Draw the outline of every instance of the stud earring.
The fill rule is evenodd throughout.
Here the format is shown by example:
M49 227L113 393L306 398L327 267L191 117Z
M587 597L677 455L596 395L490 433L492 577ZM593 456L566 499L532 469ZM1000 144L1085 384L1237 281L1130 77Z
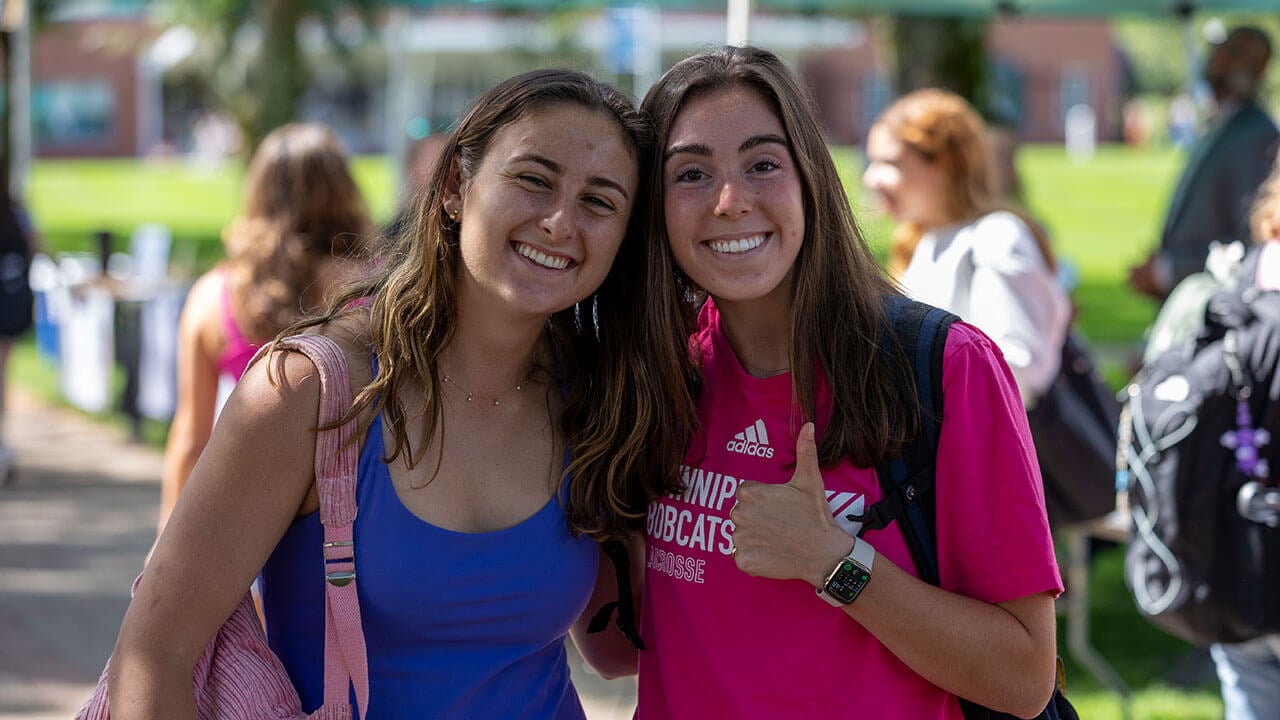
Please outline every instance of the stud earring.
M455 222L458 220L459 214L458 210L454 209L449 216L451 220Z

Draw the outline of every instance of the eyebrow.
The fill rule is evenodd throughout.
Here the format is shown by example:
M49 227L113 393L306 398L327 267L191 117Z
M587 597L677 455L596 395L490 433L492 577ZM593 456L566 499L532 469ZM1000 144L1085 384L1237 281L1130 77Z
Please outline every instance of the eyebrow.
M564 167L551 159L535 153L528 153L512 157L511 162L527 161L542 165L552 172L558 174L564 174ZM587 179L588 184L602 186L614 189L626 199L630 198L629 194L621 184L609 178L601 176L592 176Z
M789 145L784 137L774 134L762 134L749 137L738 146L738 153L742 153L765 144L778 144L789 150ZM664 162L678 154L690 154L702 156L712 156L712 151L708 145L700 143L689 143L670 146L663 157Z

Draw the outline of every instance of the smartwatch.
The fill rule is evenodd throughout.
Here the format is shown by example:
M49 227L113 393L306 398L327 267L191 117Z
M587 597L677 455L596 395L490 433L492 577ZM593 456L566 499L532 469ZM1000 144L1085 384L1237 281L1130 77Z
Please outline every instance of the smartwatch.
M853 603L869 582L876 552L870 544L855 537L855 542L849 554L838 562L825 579L823 586L817 589L817 594L834 607L842 607Z

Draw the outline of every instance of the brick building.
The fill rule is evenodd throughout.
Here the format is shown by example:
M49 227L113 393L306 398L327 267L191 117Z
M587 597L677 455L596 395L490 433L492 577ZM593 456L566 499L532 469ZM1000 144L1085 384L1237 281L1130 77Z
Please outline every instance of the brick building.
M1099 141L1121 140L1121 106L1125 97L1126 70L1122 53L1116 44L1108 21L1100 19L1055 19L1003 18L993 20L988 28L987 45L994 75L994 102L1026 141L1059 142L1063 140L1066 109L1079 104L1089 105L1097 116ZM893 99L889 56L882 26L871 22L868 41L849 49L831 50L805 58L801 69L818 101L832 141L844 144L861 144L871 123Z
M36 154L41 157L93 157L134 156L144 153L146 104L154 101L152 83L147 83L143 54L163 29L140 17L125 17L51 23L40 30L32 46L32 131Z
M166 123L175 110L164 99L160 71L146 58L165 29L135 12L49 24L35 36L32 52L32 122L36 156L142 156L164 143L181 143ZM987 41L994 67L999 103L1026 141L1062 141L1066 108L1085 103L1097 114L1100 141L1120 140L1125 71L1123 59L1106 20L1001 18L991 21ZM817 98L832 142L861 145L871 122L893 98L883 26L878 22L761 14L752 22L757 42L778 51L801 71ZM403 102L434 107L433 127L447 122L481 88L530 61L529 48L453 48L436 37L422 52L403 83L422 93L421 76L430 76L435 101L423 103L416 95ZM337 122L352 148L365 153L396 149L387 143L388 79L375 76L354 87L365 101L349 102L349 92L315 92L304 102L303 115ZM477 37L495 34L494 27L525 37L537 37L537 21L474 13L414 13L412 39L438 35L458 44L471 27ZM723 16L717 13L661 12L660 63L667 64L710 44L723 41ZM584 59L601 56L599 20L585 22L575 43Z

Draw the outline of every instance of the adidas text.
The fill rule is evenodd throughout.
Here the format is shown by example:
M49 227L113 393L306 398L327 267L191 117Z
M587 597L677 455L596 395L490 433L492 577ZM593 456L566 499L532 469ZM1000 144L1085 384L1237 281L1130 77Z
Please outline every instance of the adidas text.
M726 450L736 453L765 458L772 458L774 454L773 448L744 440L729 440L726 445Z

